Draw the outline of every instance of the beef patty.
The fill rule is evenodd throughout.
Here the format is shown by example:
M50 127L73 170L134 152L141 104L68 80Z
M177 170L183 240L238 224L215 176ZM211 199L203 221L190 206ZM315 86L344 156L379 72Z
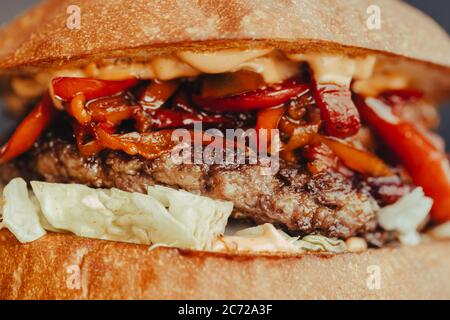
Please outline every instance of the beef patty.
M132 157L121 152L105 151L93 157L82 157L73 143L61 138L56 138L49 135L39 142L32 150L12 165L8 165L0 176L6 179L5 172L17 175L17 167L23 177L61 183L78 183L99 188L118 188L126 191L145 192L148 185L159 184L182 189L216 199L234 202L234 217L249 219L259 223L272 223L295 235L317 233L332 237L345 238L375 230L378 205L363 185L356 186L351 180L338 173L328 172L313 175L299 165L294 166L281 162L281 170L276 175L261 175L262 165L224 165L174 164L169 153L155 160L147 160L138 156Z

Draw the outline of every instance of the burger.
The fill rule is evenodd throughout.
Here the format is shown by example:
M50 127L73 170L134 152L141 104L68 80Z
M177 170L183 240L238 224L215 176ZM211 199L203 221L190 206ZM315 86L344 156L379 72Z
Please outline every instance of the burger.
M49 0L40 4L0 30L0 58L1 90L8 113L17 119L17 126L5 138L0 153L0 175L3 186L0 240L0 298L9 299L270 299L450 298L450 170L443 139L434 132L439 122L436 106L450 96L450 42L447 33L428 17L400 1L375 0L259 1L196 1L92 0L64 1Z

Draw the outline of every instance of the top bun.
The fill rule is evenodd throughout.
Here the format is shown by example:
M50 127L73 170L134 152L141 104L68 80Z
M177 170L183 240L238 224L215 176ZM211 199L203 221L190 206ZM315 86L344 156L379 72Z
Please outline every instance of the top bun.
M0 31L0 74L35 73L38 69L66 67L70 65L82 65L97 59L123 57L135 60L147 60L154 56L185 49L207 51L230 48L245 48L272 47L291 52L306 52L338 53L352 55L376 54L382 58L389 58L395 63L402 59L417 65L419 61L428 69L438 70L435 78L427 75L428 81L439 78L441 94L450 88L450 39L447 33L429 17L405 3L394 0L261 0L232 0L228 1L212 0L171 0L159 1L137 0L76 0L81 14L80 28L70 28L66 25L73 12L73 0L48 0L30 10ZM377 9L381 15L381 29L370 30L366 22ZM424 75L421 71L414 70L414 74ZM442 81L448 82L442 87Z

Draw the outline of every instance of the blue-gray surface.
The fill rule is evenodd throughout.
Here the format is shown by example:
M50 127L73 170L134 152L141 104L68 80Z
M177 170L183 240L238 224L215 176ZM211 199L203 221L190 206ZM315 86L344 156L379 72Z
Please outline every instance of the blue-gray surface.
M450 32L450 1L446 0L408 0L408 2L424 11L434 18ZM31 5L37 2L36 0L17 0L13 1L0 1L0 25L11 19L20 12ZM450 104L441 108L442 118L442 124L440 130L441 133L450 144ZM3 112L0 112L0 131L6 130L10 125Z

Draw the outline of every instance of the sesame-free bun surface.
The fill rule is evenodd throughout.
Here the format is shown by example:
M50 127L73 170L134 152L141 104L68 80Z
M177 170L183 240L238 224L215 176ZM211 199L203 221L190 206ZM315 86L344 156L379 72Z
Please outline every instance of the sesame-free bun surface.
M371 54L378 56L377 71L392 70L409 75L412 80L411 86L421 88L430 99L438 102L450 98L450 42L448 34L430 18L411 6L396 0L263 0L259 1L247 0L170 0L158 1L136 0L47 0L31 9L0 30L0 75L31 74L50 69L66 69L109 58L124 58L133 61L150 61L154 56L168 55L181 50L212 51L224 49L271 48L290 53L324 53L354 56ZM367 24L373 14L378 14L378 7L381 19L381 29L371 30ZM78 13L74 6L78 6L80 15L80 29L74 28L72 17Z
M359 254L345 254L333 255L307 254L294 256L240 255L206 253L164 248L149 250L148 246L88 239L62 234L50 234L30 244L20 244L7 230L1 230L0 235L0 299L450 299L450 242L432 242L415 247L372 250Z
M144 59L149 55L186 48L201 50L247 46L274 46L285 50L346 51L353 53L362 53L372 50L384 52L450 67L450 41L448 35L430 18L408 5L396 0L272 0L232 0L228 1L210 0L170 0L158 1L136 0L48 0L28 11L3 29L0 34L0 71L29 66L61 65L71 61L101 57L121 56L125 54ZM370 30L366 24L373 11L374 5L380 7L381 30ZM67 22L73 12L69 10L74 4L80 8L80 29L67 28Z

